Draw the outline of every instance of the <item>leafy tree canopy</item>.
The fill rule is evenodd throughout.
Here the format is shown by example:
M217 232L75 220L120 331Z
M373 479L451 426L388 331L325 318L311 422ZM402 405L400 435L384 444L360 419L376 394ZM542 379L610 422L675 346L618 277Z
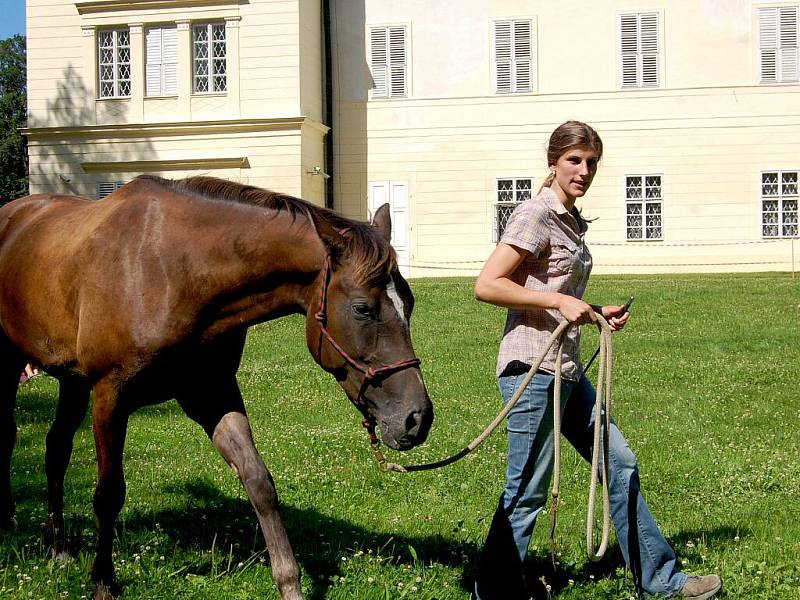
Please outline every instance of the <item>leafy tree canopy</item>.
M28 167L27 142L18 129L26 126L26 42L24 36L18 34L0 41L0 205L28 193Z

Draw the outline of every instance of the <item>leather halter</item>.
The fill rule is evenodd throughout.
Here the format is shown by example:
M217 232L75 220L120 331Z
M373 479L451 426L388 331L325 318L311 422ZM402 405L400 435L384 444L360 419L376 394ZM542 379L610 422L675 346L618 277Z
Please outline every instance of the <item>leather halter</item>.
M327 316L327 292L332 270L330 255L327 255L323 269L319 306L315 318L319 322L321 333L336 351L350 366L364 374L364 378L354 404L361 410L365 417L363 425L370 431L370 439L374 438L375 419L368 413L366 404L363 398L364 392L368 386L393 373L411 367L418 367L422 361L416 357L399 361L377 368L371 367L350 356L335 340L326 328Z

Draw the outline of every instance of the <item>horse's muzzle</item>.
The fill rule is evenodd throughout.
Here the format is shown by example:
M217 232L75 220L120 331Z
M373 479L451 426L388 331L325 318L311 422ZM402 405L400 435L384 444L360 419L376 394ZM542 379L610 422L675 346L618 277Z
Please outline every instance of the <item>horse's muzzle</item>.
M424 442L427 438L433 419L433 407L428 399L423 406L406 414L396 414L386 418L378 418L382 441L392 449L401 451L410 449Z

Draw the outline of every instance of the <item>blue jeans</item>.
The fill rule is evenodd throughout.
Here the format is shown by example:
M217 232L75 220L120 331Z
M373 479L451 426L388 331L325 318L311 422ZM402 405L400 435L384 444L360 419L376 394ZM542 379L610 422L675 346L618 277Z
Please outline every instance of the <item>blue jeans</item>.
M499 501L480 561L475 595L479 600L527 598L522 568L536 520L548 498L554 459L553 410L554 375L538 372L508 416L508 463L505 487ZM613 420L609 434L609 487L611 514L620 548L639 588L649 595L674 596L680 591L686 580L686 575L677 570L675 554L661 533L641 493L636 458ZM583 375L578 382L562 380L562 433L585 460L591 462L595 413L595 390L590 381ZM500 376L499 384L505 403L509 401L525 378L526 372Z

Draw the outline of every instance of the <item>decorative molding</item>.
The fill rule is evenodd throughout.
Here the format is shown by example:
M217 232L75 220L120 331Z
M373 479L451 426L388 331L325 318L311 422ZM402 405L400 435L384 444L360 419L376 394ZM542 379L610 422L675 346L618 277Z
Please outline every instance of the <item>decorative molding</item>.
M299 130L305 126L311 127L325 134L329 131L329 127L307 117L283 117L285 118L225 120L190 122L186 121L182 122L80 126L22 128L21 132L32 142L66 138L102 139L129 138L147 138L155 136L186 136L214 134L246 133L264 131L274 131Z
M131 34L134 35L141 35L143 32L143 23L139 22L135 23L129 23L128 26Z
M92 25L83 25L82 27L81 25L82 35L87 37L92 36L94 36L96 31L96 26Z
M231 17L224 17L226 28L238 28L240 24L241 18L240 16L235 16Z
M175 21L176 25L178 31L185 31L189 30L191 21L189 20L179 20Z
M122 11L147 10L173 8L184 8L218 6L238 5L246 2L246 0L77 0L75 5L80 15Z
M184 170L197 170L243 168L250 168L248 157L234 157L230 158L169 159L165 160L118 161L100 162L82 162L81 166L85 172L113 173L128 172L150 172Z

